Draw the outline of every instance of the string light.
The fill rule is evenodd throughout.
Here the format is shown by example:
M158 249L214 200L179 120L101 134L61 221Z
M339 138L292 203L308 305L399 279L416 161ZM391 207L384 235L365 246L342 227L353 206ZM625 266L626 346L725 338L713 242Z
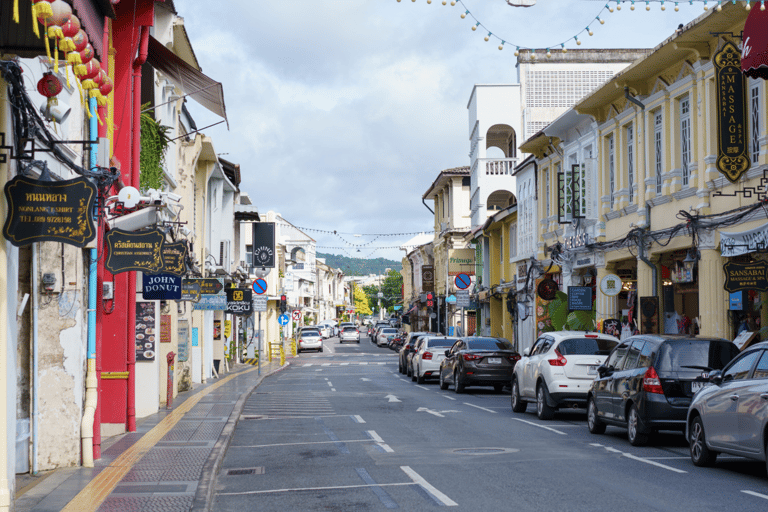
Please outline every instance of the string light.
M516 51L514 52L514 56L519 56L519 52L520 48L518 47L516 47Z
M607 8L610 13L613 13L614 11L614 10L608 3L607 5L606 3L605 8ZM399 1L401 0L397 0Z
M677 2L675 2L675 6L674 10L677 12L679 11L679 7Z
M561 43L561 48L563 53L566 53L567 52L567 48L566 48L564 43Z
M480 24L480 22L477 22L476 25L472 26L472 30L475 31L477 30L477 28Z
M490 36L493 34L490 32L488 32L488 35L484 37L484 39L487 43L488 40L489 42Z
M551 56L552 56L549 48L546 49L546 54L547 58L551 58Z
M719 0L716 9L719 13L722 9L722 2L723 1Z
M601 26L602 25L606 22L598 16L598 17L595 18L600 22Z
M707 0L706 2L706 0L704 1L703 10L708 10Z
M665 11L666 8L664 4L665 3L664 0L662 0L661 3L661 10L664 11Z
M631 1L630 10L633 11L635 10L635 4L634 0Z
M574 38L576 42L577 45L581 45L581 41L579 40L577 36L574 36Z
M618 0L616 0L616 10L619 10L620 12L621 8L620 1Z
M646 2L646 11L650 11L650 6L649 2Z
M752 1L748 0L746 2L745 8L747 11L751 10L751 2Z
M588 31L589 36L593 36L594 35L592 30L588 27L586 27L587 33Z
M761 11L765 11L765 2L764 0L761 3L760 11L761 9Z

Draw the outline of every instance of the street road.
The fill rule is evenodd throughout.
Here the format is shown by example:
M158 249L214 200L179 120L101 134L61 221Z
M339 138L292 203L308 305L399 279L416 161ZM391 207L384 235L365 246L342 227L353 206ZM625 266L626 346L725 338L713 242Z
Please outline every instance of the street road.
M462 395L440 390L436 382L418 385L398 373L396 354L388 349L378 348L363 336L360 344L339 345L337 337L325 341L324 353L302 353L289 368L266 379L248 399L217 478L214 511L390 510L419 510L450 506L457 510L592 511L745 511L768 510L768 486L764 463L721 455L715 468L695 468L690 461L687 445L682 435L666 432L653 439L648 447L631 447L624 430L610 427L602 437L588 433L583 411L558 412L553 421L539 421L531 403L526 414L511 413L508 390L498 395L490 388L470 388Z

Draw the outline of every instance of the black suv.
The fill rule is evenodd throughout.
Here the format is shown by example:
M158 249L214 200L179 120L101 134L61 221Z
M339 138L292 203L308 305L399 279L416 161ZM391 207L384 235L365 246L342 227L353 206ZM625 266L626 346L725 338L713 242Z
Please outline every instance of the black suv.
M592 434L603 434L607 424L627 428L629 443L637 446L647 443L649 434L659 430L685 430L687 410L696 391L703 386L710 371L722 369L740 351L732 342L717 338L705 338L675 335L636 335L627 339L614 348L605 363L597 369L598 375L592 384L588 394L587 419L589 429Z

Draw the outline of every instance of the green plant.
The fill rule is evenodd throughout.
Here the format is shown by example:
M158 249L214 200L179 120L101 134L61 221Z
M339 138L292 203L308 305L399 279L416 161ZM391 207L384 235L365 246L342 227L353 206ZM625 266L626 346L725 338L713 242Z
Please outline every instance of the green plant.
M151 188L163 190L163 169L165 162L165 157L170 141L167 135L171 128L159 124L149 112L142 112L140 118L140 133L141 139L140 162L140 189L145 191ZM143 111L151 105L147 103L141 106Z

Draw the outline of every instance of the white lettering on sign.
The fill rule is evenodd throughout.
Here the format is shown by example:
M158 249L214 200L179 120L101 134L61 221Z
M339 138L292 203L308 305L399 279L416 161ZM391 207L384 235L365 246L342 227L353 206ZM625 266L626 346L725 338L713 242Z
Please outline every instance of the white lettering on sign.
M751 37L747 37L743 45L742 58L746 58L749 54L751 51L751 47L749 43Z

